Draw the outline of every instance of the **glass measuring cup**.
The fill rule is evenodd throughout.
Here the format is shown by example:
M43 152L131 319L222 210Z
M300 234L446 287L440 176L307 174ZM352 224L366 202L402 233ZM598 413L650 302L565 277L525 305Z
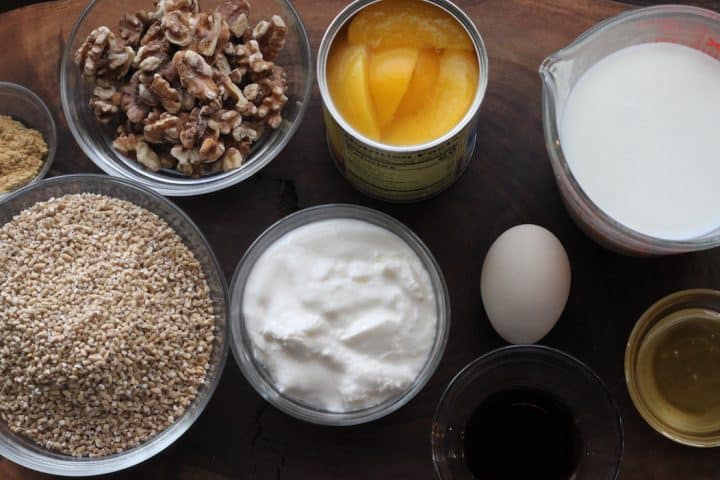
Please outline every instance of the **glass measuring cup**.
M590 237L607 248L625 254L641 256L674 254L706 249L720 246L720 226L709 233L688 240L669 240L652 237L633 230L616 221L599 208L582 189L570 169L563 152L559 134L560 121L570 92L583 73L596 63L608 55L626 47L644 43L667 42L679 44L702 51L720 60L720 14L700 8L676 5L665 5L634 10L603 21L581 35L568 46L549 56L542 62L539 71L543 81L543 121L546 144L558 187L565 207L578 226Z

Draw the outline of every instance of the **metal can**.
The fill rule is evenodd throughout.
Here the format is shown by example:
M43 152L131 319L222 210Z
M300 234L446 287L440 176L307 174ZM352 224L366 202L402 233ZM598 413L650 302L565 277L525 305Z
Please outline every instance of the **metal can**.
M339 170L354 187L369 196L392 202L409 202L422 200L436 195L454 183L462 174L472 158L476 143L479 111L488 84L488 56L482 37L473 22L458 6L447 0L420 0L446 11L464 28L473 43L478 62L479 72L475 98L461 121L451 130L442 136L424 144L405 146L386 145L363 136L344 120L332 102L327 83L326 69L329 53L337 35L354 15L365 7L382 0L356 0L340 12L330 24L321 42L317 62L317 77L323 105L327 139L330 154Z

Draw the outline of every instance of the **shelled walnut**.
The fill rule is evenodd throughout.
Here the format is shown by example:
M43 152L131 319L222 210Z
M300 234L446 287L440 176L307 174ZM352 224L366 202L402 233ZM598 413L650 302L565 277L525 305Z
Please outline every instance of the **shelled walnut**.
M75 62L85 78L95 83L90 105L99 122L117 126L117 134L113 146L120 153L134 158L149 170L158 171L164 168L174 168L183 174L194 177L239 168L246 160L253 145L267 129L277 129L282 123L282 111L287 101L287 76L283 67L275 63L284 46L288 30L285 22L279 15L250 25L250 4L245 0L229 1L212 11L202 12L196 0L154 0L154 10L124 14L119 21L117 35L105 25L92 31L75 55Z

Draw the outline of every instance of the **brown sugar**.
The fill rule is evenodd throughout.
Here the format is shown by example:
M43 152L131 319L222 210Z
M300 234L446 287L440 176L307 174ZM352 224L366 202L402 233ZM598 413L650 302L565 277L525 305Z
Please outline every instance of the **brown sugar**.
M30 182L38 173L42 167L48 148L40 132L28 127L6 115L0 115L0 193L12 191Z

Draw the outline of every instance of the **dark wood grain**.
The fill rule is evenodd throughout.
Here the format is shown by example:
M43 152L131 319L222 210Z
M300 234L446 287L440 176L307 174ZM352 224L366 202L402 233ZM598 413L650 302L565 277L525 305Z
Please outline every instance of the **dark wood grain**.
M720 474L720 457L716 451L682 447L663 438L646 425L633 408L624 384L623 359L625 342L637 317L655 300L675 290L692 287L720 288L720 251L656 259L628 259L603 250L585 237L564 213L551 171L542 135L538 67L543 57L563 46L591 25L629 7L608 1L542 0L459 1L477 24L486 41L490 58L490 81L482 112L477 153L466 174L450 189L435 199L414 205L390 205L370 200L351 189L334 168L326 151L317 91L300 129L285 152L255 177L225 192L177 201L199 224L215 249L229 278L246 247L270 224L296 209L329 202L349 202L371 206L391 214L410 226L434 252L445 274L452 299L452 328L445 358L427 387L403 409L372 424L348 428L319 427L297 421L268 406L246 382L230 357L220 387L202 417L174 446L141 466L109 477L116 479L157 478L199 480L288 478L292 479L428 479L433 477L430 455L430 425L435 405L451 378L473 358L503 344L486 320L479 294L480 269L485 252L496 236L512 225L529 222L544 225L557 234L567 248L573 267L573 286L567 309L556 328L541 342L568 352L588 363L607 382L623 413L626 440L621 479L716 479ZM85 0L61 0L12 11L0 16L0 79L26 84L46 100L58 121L60 143L52 175L76 172L99 172L82 154L69 133L59 105L57 69L65 37ZM296 0L316 49L325 27L345 3L340 0ZM49 478L0 459L0 480L25 480ZM720 1L691 2L719 10ZM27 2L3 1L0 9Z
M0 12L8 11L19 7L39 3L43 0L3 0L0 4ZM677 0L672 3L680 4L684 4L697 6L712 9L717 9L717 0ZM661 3L667 3L656 0L622 0L622 3L633 5L646 6Z
M647 6L656 5L662 3L673 3L678 4L691 5L714 10L718 10L718 5L717 0L683 0L671 2L659 2L656 0L623 0L622 3L624 3L641 6Z

